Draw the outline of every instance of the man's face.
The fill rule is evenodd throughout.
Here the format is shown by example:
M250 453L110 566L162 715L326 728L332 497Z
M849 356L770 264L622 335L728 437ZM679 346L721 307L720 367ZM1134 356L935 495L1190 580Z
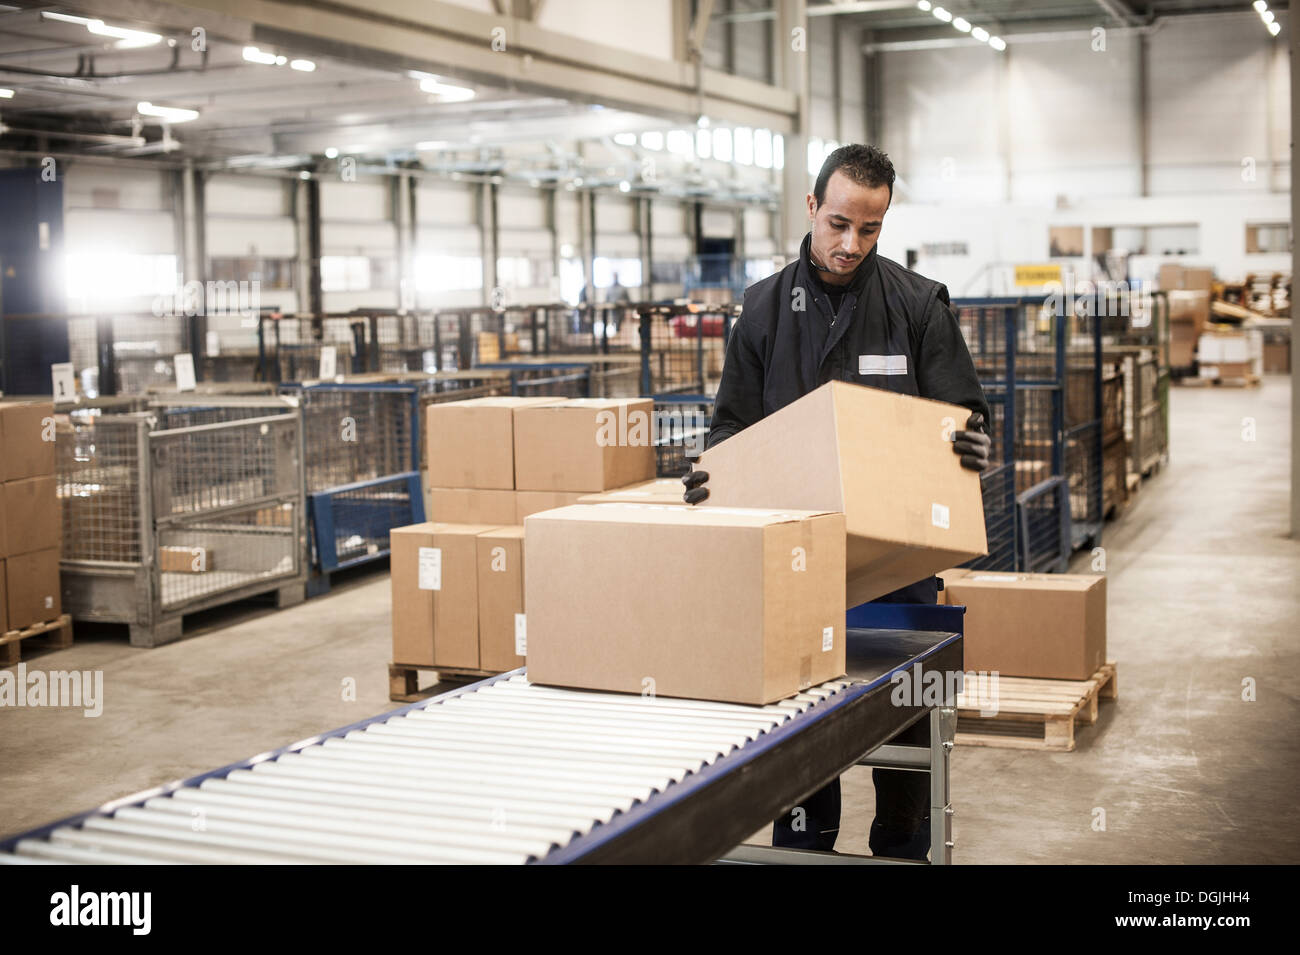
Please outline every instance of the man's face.
M890 202L890 190L888 186L869 187L855 182L837 169L828 179L823 202L818 206L812 192L807 197L809 216L812 223L811 253L815 262L831 272L832 276L822 275L834 283L847 282L852 274L877 243L884 217Z

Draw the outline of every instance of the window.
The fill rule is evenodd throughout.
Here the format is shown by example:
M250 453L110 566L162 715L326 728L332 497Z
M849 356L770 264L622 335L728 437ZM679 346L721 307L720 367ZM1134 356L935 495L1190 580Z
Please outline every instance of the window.
M754 153L753 132L750 128L740 127L735 129L733 134L734 154L735 161L740 164L749 165L754 164Z
M756 129L753 134L754 162L759 168L770 169L773 165L773 152L772 133L766 129Z
M667 135L667 148L670 153L687 157L692 156L694 151L694 140L691 132L687 130L672 130Z
M209 269L211 280L224 282L235 281L259 282L261 290L292 290L295 286L295 260L291 258L252 257L211 257Z
M697 155L701 158L706 159L712 157L712 135L710 130L706 128L699 128L696 133L696 149Z
M364 256L322 256L320 260L321 284L323 292L365 291L370 289L370 260Z
M713 133L713 154L715 159L722 162L730 162L732 158L732 151L731 130L724 128L714 128Z
M664 147L664 134L660 131L648 131L641 134L641 144L644 148L652 150L662 150Z
M746 259L744 265L745 279L747 283L756 282L773 274L781 267L777 259L770 257Z
M784 166L784 139L782 134L774 134L772 150L773 152L773 167L777 170L783 170Z
M174 254L83 252L69 252L65 257L66 287L70 308L84 311L112 307L128 299L175 294L178 288L177 260Z
M808 174L815 177L819 172L824 160L823 149L823 141L819 138L810 138L807 145L807 166Z
M481 289L483 285L483 266L481 256L457 256L437 254L417 255L414 263L416 287L419 292L430 293Z
M1247 254L1288 253L1291 249L1289 223L1268 223L1266 224L1247 224L1246 229L1246 250Z
M642 283L641 259L637 258L610 258L598 256L593 260L593 287L602 289L611 287L616 277L621 286L628 289L639 287Z

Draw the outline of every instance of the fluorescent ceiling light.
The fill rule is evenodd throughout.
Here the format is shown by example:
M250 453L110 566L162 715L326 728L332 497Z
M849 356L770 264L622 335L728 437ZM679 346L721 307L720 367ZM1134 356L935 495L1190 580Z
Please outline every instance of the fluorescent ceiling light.
M624 146L633 146L637 145L638 139L637 134L633 132L616 133L613 138L616 144Z
M445 149L449 146L449 142L445 141L422 141L415 144L416 151L433 151Z
M1254 0L1253 6L1256 11L1262 14L1267 8L1267 3L1263 0Z
M968 21L961 17L957 17L952 21L952 25L961 32L970 32L971 28L971 25Z
M316 69L316 65L313 61L306 59L295 59L289 62L291 69L304 72L311 72Z
M930 11L932 6L931 2L928 0L918 0L917 6L921 11L926 12Z
M972 37L981 42L987 42L990 35L984 28L976 26L971 31Z
M245 46L243 49L243 59L247 61L267 65L276 65L276 54L269 53L261 50L255 46Z
M420 89L425 92L436 95L448 102L465 101L475 97L475 91L469 88L443 83L438 77L427 77L420 80Z
M192 109L158 106L146 101L142 101L137 104L137 112L141 115L155 117L169 122L178 123L191 121L199 117L199 112Z
M338 157L339 153L338 149L334 147L327 147L324 154L328 159L333 159Z
M996 36L992 36L988 41L990 47L1000 52L1006 50L1006 44L1004 40Z
M1274 22L1275 18L1275 14L1270 10L1266 10L1261 13L1261 17L1266 24L1270 24Z
M46 19L83 25L92 34L117 39L116 47L124 49L154 45L162 40L161 35L150 32L110 26L100 19L88 18L54 12L42 11L42 17Z
M629 192L631 187L629 182L626 180L621 180L618 187L620 192Z
M9 99L13 98L14 94L14 90L6 88L0 88L0 99Z
M935 7L932 12L935 17L943 22L951 22L953 18L953 15L943 7Z
M1281 29L1280 23L1275 22L1268 23L1268 30L1271 35L1277 36Z

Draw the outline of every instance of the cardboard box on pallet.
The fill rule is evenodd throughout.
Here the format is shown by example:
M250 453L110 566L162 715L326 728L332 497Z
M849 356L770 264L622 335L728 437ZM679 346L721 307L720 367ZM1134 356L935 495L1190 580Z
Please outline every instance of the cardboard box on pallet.
M477 535L493 529L490 525L458 524L427 522L390 531L390 562L392 597L393 663L475 669L479 667L478 640Z
M526 649L530 681L555 685L764 705L845 673L844 600L845 523L843 514L713 507L701 508L629 504L578 505L533 515L526 520Z
M201 546L168 545L159 547L160 570L164 572L187 573L204 573L215 569L212 552L208 548Z
M7 482L41 476L53 475L55 470L54 409L52 402L0 401L0 479Z
M22 629L57 618L62 613L60 588L59 547L53 547L8 557L3 561L8 601L8 628L12 630Z
M512 490L492 490L468 488L453 488L431 487L429 491L427 520L435 522L501 524L513 524L516 520L516 492Z
M592 399L570 399L557 404L519 408L515 414L515 450L516 486L519 490L542 491L597 492L655 478L653 399L631 398L596 398Z
M582 496L582 492L550 491L515 491L515 514L513 520L505 523L522 524L525 518L531 514L577 503Z
M984 571L946 571L941 574L946 586L940 597L949 605L965 605L964 667L969 671L998 672L1004 676L1078 680L1090 678L1106 660L1106 577L1099 575L1000 573Z
M835 381L821 387L703 453L699 467L709 473L710 498L699 507L776 507L845 513L847 531L847 606L854 606L926 578L939 570L986 554L985 526L979 473L962 468L952 449L951 435L970 415L966 408Z
M3 487L2 501L5 513L0 523L3 527L3 539L0 543L0 556L17 555L59 546L61 537L61 518L56 490L56 480L52 475L7 482Z
M525 613L524 594L524 528L520 526L506 526L481 533L477 538L479 631L479 667L484 670L503 671L514 669L525 664L523 632L523 623L519 618Z
M512 490L515 486L515 413L518 409L561 402L560 398L497 396L428 405L426 412L429 486L434 487Z

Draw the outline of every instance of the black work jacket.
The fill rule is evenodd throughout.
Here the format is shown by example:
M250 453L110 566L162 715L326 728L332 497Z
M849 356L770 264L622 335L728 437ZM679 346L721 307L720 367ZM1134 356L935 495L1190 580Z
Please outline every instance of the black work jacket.
M988 404L944 286L879 255L875 248L861 263L835 311L809 260L810 234L803 241L799 257L782 270L750 286L745 292L742 313L731 332L706 448L712 446L828 382L837 380L953 403L983 414L986 425L991 420ZM887 596L882 600L934 603L937 589L933 578Z

